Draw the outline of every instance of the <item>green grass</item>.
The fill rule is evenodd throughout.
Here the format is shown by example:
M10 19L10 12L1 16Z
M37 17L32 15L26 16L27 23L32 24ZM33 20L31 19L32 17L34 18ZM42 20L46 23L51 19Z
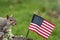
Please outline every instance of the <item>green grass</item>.
M16 19L17 23L17 25L13 27L12 26L12 31L14 35L19 35L17 36L24 35L24 37L25 37L28 30L29 25L31 21L33 14L34 11L39 10L37 11L42 12L38 15L41 16L46 19L54 23L56 26L48 40L60 40L60 24L56 18L56 20L49 17L46 13L45 11L43 14L42 8L44 7L48 7L46 8L51 9L55 7L56 5L56 3L55 2L51 2L51 3L46 0L47 1L37 0L26 0L21 3L18 3L14 4L10 2L12 1L4 0L6 1L2 0L1 2L0 0L0 16L2 17L6 17L4 16L13 14ZM39 36L35 33L31 31L30 31L28 36L29 38L33 38L35 40L45 40L40 36Z

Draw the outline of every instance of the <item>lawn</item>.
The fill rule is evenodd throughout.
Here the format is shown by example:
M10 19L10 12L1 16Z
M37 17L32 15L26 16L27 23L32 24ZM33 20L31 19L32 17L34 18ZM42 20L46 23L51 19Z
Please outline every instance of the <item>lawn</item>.
M29 25L31 21L34 11L39 11L39 16L40 16L50 21L56 25L55 29L53 31L48 40L60 40L60 25L58 24L60 24L58 20L57 19L53 19L47 15L46 11L43 11L42 9L44 6L47 10L49 8L50 9L54 8L57 4L57 3L53 1L49 2L47 0L43 1L45 0L22 0L22 2L20 3L12 3L12 0L0 0L0 17L5 17L7 15L11 15L12 14L16 19L17 23L18 24L13 27L12 28L12 32L13 34L18 36L23 35L25 37L28 30ZM35 40L44 40L42 37L31 31L30 31L28 36L29 38L33 38Z

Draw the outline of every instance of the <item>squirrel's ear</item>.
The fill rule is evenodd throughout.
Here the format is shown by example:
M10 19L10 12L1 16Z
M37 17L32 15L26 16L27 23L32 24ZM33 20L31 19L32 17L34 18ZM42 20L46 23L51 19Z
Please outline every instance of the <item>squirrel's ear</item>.
M13 17L12 13L10 16L11 17Z
M6 18L9 19L9 16L7 14Z

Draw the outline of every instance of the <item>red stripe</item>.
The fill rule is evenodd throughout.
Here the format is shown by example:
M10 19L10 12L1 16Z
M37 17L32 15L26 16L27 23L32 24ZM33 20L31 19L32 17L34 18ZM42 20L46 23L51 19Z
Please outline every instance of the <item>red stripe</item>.
M44 22L43 23L45 24L53 28L55 28L50 25Z
M52 30L52 29L43 24L42 25L44 26L51 30Z
M42 27L46 30L50 32L53 31L43 25L40 26Z
M49 36L41 32L37 29L33 27L29 27L32 28L36 30L44 35L48 37Z
M30 29L28 29L36 33L46 39L48 39L46 37L40 34L34 30Z
M43 28L46 29L48 32L51 32L50 29L48 28L47 30L46 28ZM32 25L32 24L36 26L39 26L33 23L29 24ZM40 25L46 27L44 25ZM49 30L48 29L49 29Z
M39 29L38 30L43 32L48 35L50 34L48 33L43 30L36 27L33 28Z
M48 33L35 25L31 24L31 25L36 27L42 31L48 34L50 33ZM42 28L44 29L43 26Z
M33 27L35 27L39 29L41 31L44 32L49 35L49 33L48 33L40 28L39 28L38 27L34 25L35 26ZM31 26L30 27L34 26L33 25Z
M46 33L41 30L40 30L36 28L38 30L42 33L43 33L48 36L50 35ZM30 28L32 28L31 26ZM34 26L33 28L35 28Z
M48 30L41 26L41 27L49 32L52 32ZM48 32L48 34L49 34L49 33Z
M45 19L45 21L53 25L54 27L55 25Z

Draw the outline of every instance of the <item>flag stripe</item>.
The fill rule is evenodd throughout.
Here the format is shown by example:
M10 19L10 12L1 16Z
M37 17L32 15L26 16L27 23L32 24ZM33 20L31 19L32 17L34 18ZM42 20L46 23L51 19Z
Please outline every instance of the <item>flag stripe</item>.
M45 26L43 25L40 26L44 27L47 31L52 32L52 30L51 30ZM39 28L39 26L33 23L29 24L32 25L32 24L38 26Z
M42 25L52 31L52 29L51 29L45 25L43 23Z
M51 27L52 29L53 27L45 22L42 22L45 24Z
M42 25L43 25L50 29L51 30L53 30L53 28L52 28L46 24L42 23Z
M41 27L33 23L29 24L33 26L34 26L44 31L48 34L51 34L50 31L48 31L42 27L40 28ZM44 29L41 29L42 28Z
M33 27L29 27L32 28L43 34L48 37L50 35L47 35L43 32L41 30L37 30L37 29Z
M47 23L53 27L55 27L55 25L45 19L45 20L43 21Z
M32 28L28 29L34 32L41 36L42 36L42 37L47 39L49 37L44 36L43 34L39 33L35 30L33 28L32 30L30 29Z
M51 32L53 31L43 25L41 25L44 29L50 32Z
M52 34L41 27L40 28L42 30L44 30L42 31L48 34Z
M49 32L46 32L46 30L42 30L42 28L40 28L34 25L30 25L30 27L33 27L41 31L48 35L49 35ZM34 26L35 26L36 27L34 27Z
M33 28L29 28L29 29L34 31L45 38L49 38L43 34L39 32L35 29Z
M43 34L48 37L49 35L46 33L42 31L35 27L31 27L29 28L33 28L39 32Z

